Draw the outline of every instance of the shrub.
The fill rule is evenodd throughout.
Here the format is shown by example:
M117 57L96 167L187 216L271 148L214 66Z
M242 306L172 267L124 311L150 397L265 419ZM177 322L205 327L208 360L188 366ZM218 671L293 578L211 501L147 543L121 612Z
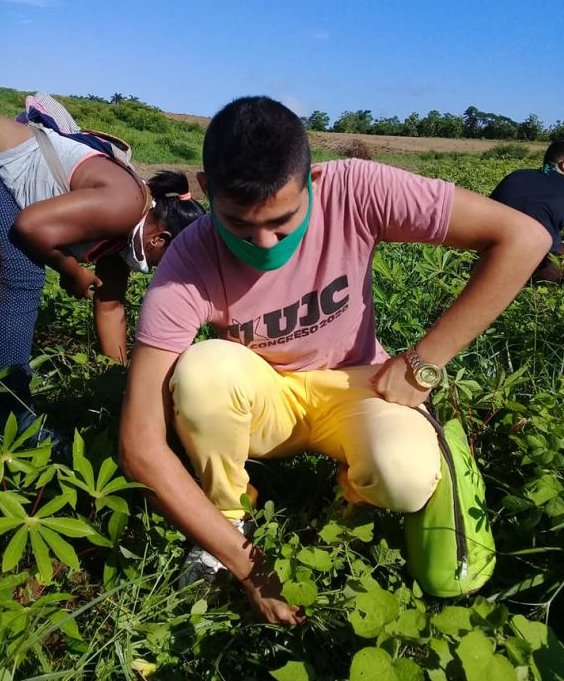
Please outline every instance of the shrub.
M347 158L356 158L366 160L372 160L372 155L368 145L363 141L354 137L353 139L345 142L339 150L342 155Z
M517 143L508 143L504 144L499 144L486 151L481 154L481 159L491 159L510 160L514 159L521 160L527 159L531 156L531 152L527 147Z

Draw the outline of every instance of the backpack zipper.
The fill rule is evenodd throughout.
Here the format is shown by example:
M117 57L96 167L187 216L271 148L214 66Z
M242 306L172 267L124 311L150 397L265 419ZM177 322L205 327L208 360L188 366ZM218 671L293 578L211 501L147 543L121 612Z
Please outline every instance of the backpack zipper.
M416 408L433 426L436 432L440 448L448 468L453 489L453 510L455 530L455 537L457 553L457 561L458 567L456 573L456 579L461 580L466 578L468 574L468 549L463 516L460 507L460 502L458 496L458 488L453 456L445 437L442 425L432 416L424 410Z

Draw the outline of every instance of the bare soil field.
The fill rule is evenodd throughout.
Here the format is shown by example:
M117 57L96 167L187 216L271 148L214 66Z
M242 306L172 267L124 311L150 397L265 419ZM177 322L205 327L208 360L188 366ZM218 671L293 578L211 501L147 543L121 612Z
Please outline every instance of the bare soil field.
M462 152L479 154L501 143L499 140L484 140L414 137L387 136L321 132L310 132L310 140L312 148L346 155L346 151L354 140L362 142L366 147L371 156L397 156L417 154L432 151L445 153ZM200 167L185 165L157 165L135 164L142 177L146 179L159 169L175 169L182 170L187 173L194 198L201 199L202 195L195 176ZM205 128L209 123L210 119L206 117L184 114L166 113L172 119L198 124ZM531 150L545 149L546 143L526 143Z

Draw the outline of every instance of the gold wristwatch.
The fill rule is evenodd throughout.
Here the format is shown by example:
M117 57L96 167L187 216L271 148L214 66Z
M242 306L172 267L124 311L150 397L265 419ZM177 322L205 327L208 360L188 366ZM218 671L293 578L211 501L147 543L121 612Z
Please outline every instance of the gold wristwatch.
M419 356L415 348L411 348L404 354L407 362L412 371L413 376L418 385L426 389L436 388L443 381L444 371L439 366L425 361Z

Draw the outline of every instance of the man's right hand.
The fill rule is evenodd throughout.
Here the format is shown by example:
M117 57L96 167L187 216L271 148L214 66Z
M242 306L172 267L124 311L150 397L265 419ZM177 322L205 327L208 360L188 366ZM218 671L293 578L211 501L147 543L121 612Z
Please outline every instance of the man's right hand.
M289 605L281 595L281 584L275 572L267 573L262 567L262 560L259 559L250 575L241 582L248 598L253 608L262 619L270 623L284 624L292 626L304 623L307 618L300 611L300 607Z

